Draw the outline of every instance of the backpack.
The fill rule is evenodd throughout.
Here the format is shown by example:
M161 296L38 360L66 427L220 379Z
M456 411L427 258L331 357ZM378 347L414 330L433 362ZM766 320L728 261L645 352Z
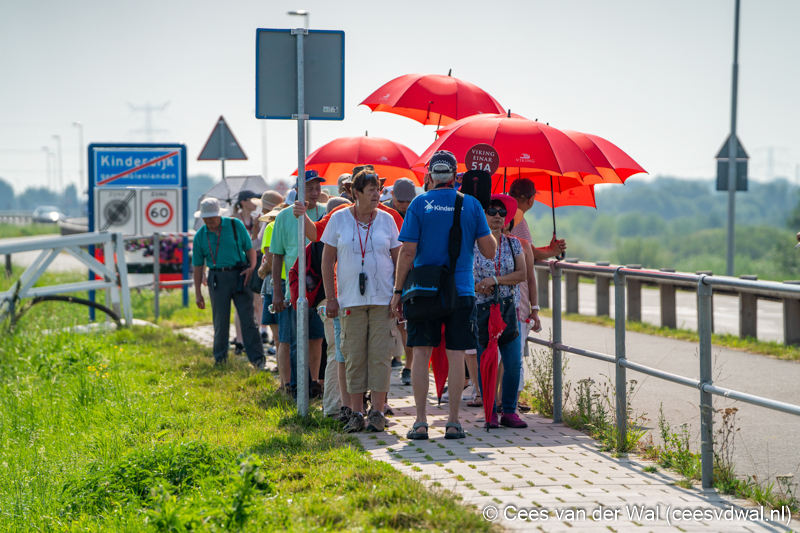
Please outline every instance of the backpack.
M467 172L463 175L460 190L463 194L470 195L476 198L484 209L488 209L491 198L492 177L487 171L472 170Z
M306 259L306 297L308 301L308 305L310 309L315 307L326 298L324 286L321 271L321 262L324 243L320 242L312 242L307 245L305 249ZM298 281L299 258L290 270L288 276L292 306L296 309L297 307L299 280Z

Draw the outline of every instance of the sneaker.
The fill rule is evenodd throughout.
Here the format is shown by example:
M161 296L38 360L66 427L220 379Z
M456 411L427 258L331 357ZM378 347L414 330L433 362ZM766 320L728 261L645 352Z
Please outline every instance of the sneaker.
M262 344L267 344L268 342L268 337L266 332L261 332L261 338Z
M388 403L385 403L383 411L384 416L394 416L394 412Z
M367 432L383 432L385 429L385 423L386 423L384 415L380 411L372 410L369 414L367 418L368 420L368 424L365 430Z
M342 424L346 425L352 415L352 409L346 406L342 406L338 415L338 421Z
M472 384L470 384L462 393L462 400L467 401L469 401L473 399L475 395L475 390Z
M392 368L397 368L403 366L402 362L399 360L395 358L392 358L391 365Z
M498 417L497 413L492 413L492 415L489 422L489 428L499 428L500 426L498 421Z
M348 422L342 430L346 433L355 433L363 431L365 428L365 420L363 414L353 411Z
M411 385L411 370L406 368L405 367L402 371L401 376L401 384L404 385Z
M519 416L515 413L511 413L509 414L504 414L500 421L500 425L507 427L514 428L527 428L528 424L519 418Z
M234 354L236 355L240 355L244 352L244 347L242 343L236 342L234 344Z
M441 398L441 403L449 403L449 390L445 390Z
M267 349L267 353L270 355L276 355L276 349L272 346Z

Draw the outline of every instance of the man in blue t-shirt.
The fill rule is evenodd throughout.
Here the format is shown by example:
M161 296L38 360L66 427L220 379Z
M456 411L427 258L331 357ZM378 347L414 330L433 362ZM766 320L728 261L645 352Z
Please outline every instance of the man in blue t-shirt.
M473 271L474 249L476 241L480 252L485 258L494 258L497 243L491 235L482 207L474 197L465 195L461 214L462 242L455 270L455 278L458 295L458 307L449 315L436 320L422 323L408 323L408 346L413 347L413 361L411 375L417 413L417 419L412 430L407 435L409 439L428 439L426 412L429 379L428 368L433 347L440 344L443 324L445 328L445 343L449 366L448 380L452 391L445 438L463 438L465 434L459 423L461 389L464 381L464 351L477 348L477 332L472 329L476 317ZM452 187L457 169L457 160L451 152L439 151L432 155L429 165L430 178L434 188L415 198L408 207L399 238L402 244L396 272L395 288L391 306L393 314L402 320L401 293L409 272L414 267L425 265L444 265L449 263L449 233L453 223L456 192Z

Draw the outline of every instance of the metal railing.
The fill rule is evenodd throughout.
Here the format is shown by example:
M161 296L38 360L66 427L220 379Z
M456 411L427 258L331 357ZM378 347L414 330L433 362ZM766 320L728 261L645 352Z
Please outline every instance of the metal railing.
M32 211L0 211L0 223L14 224L19 225L31 224L33 222Z
M783 331L784 343L788 345L800 345L800 299L794 292L783 290L789 285L800 285L800 281L770 282L760 282L756 284L742 284L738 281L757 281L757 276L742 276L738 279L715 276L717 289L714 293L737 296L739 300L739 334L740 338L757 337L757 303L759 299L778 301L783 303ZM696 281L700 275L712 275L712 271L702 271L695 273L677 273L672 269L648 270L642 271L640 265L627 265L628 269L648 273L642 276L630 275L626 294L627 318L632 321L642 321L642 285L657 286L659 290L661 327L677 328L676 290L688 290L696 293ZM596 291L596 316L610 316L610 284L615 270L607 262L589 263L579 263L577 259L566 259L561 265L570 265L569 270L565 268L566 312L578 314L579 309L578 286L581 277L594 279ZM536 265L540 307L547 307L549 303L548 267L546 262ZM711 328L714 333L713 300L712 294L712 309Z
M714 287L731 288L750 293L770 293L784 299L800 300L800 285L712 276L647 270L634 268L536 261L537 271L546 267L552 276L553 305L552 310L552 342L528 336L529 342L551 348L553 352L553 422L563 422L562 391L562 351L615 364L615 414L618 431L618 446L626 440L628 416L626 387L627 369L699 390L700 396L702 487L711 488L713 480L713 417L712 394L799 416L800 406L777 401L713 385L711 337L712 331L712 296ZM674 283L691 284L696 287L698 304L699 362L699 380L667 372L630 361L626 354L626 284L632 281L648 280L652 281L667 280ZM615 354L611 355L577 348L562 343L562 322L561 283L562 271L573 273L592 273L615 281Z

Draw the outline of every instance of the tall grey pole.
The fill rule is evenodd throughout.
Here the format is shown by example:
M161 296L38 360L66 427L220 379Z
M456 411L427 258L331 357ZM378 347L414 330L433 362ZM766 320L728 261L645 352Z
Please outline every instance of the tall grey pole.
M53 135L53 137L57 143L57 152L58 174L58 189L63 191L63 164L61 143L61 139L60 135Z
M740 0L736 0L735 9L734 58L733 62L731 114L731 131L729 140L728 191L727 249L726 260L726 273L729 277L734 275L734 268L735 246L734 242L735 230L735 197L737 176L736 161L737 150L736 133L738 79L738 49Z
M226 149L225 134L225 130L222 119L218 120L218 125L220 129L220 154L222 177L222 181L225 182L225 171Z
M298 259L298 296L296 313L297 319L297 411L302 416L306 416L309 410L308 381L308 302L306 298L306 291L305 230L305 216L297 219ZM297 78L298 112L296 116L298 123L298 161L297 194L296 201L305 204L305 122L308 117L305 113L304 106L304 37L309 31L304 28L291 30L297 37Z
M615 406L615 414L618 431L617 435L618 439L617 446L621 451L626 440L627 430L627 387L626 368L621 365L621 361L626 360L626 278L620 271L620 267L615 270L614 276L615 308L615 392L616 399Z
M698 334L699 338L700 388L701 462L701 482L703 488L711 488L713 481L713 397L711 393L704 390L703 385L713 385L713 376L711 336L712 308L711 304L713 291L711 286L705 283L705 275L703 275L698 283L697 291L698 297Z
M42 148L45 153L46 158L47 180L47 188L49 189L51 186L51 153L49 147L45 146Z
M262 120L261 123L262 145L262 172L265 182L268 182L268 168L267 161L268 163L267 154L267 125L266 120Z
M553 352L553 423L561 423L563 414L562 397L563 386L562 379L562 351L554 347L562 342L561 287L562 270L558 267L558 263L551 262L550 265L553 286L552 341L554 343Z

